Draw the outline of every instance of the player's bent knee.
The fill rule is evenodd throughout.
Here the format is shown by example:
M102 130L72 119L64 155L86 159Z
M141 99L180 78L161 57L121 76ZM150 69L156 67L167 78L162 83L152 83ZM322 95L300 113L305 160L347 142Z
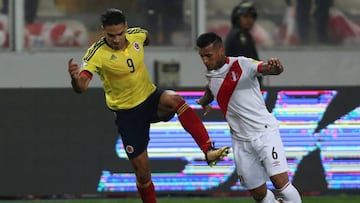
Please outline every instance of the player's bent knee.
M164 96L165 95L168 97L170 97L170 99L176 101L178 103L179 103L184 100L183 97L176 92L171 90L167 90L164 92Z
M160 104L168 110L166 111L170 111L175 112L178 106L185 101L182 96L173 91L167 90L162 95L160 99Z
M164 93L171 95L178 95L175 91L171 90L165 90Z
M267 192L267 188L265 184L261 185L261 186L254 189L249 190L249 191L251 195L256 201L260 201L260 200L264 199L265 195L266 197Z
M270 179L276 189L280 189L286 186L289 182L289 180L287 172L285 172L275 175L271 176Z
M175 113L170 113L166 115L161 118L162 121L166 122L171 120L175 115Z

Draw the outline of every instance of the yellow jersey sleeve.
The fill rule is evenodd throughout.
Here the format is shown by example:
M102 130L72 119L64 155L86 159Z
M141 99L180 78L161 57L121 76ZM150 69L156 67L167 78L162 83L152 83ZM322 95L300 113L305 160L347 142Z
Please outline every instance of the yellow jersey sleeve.
M84 57L83 57L81 69L84 70L85 70L93 74L93 73L98 71L97 67L101 67L101 62L100 57L93 57L98 49L104 45L105 44L105 40L104 39L100 39L100 40L92 45L87 51Z

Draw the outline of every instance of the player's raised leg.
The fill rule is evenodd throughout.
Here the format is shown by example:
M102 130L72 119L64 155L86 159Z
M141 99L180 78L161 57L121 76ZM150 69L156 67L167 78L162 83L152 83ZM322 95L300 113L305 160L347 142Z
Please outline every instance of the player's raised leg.
M175 92L167 90L162 95L160 99L159 108L160 115L165 115L171 112L176 112L178 116L179 121L183 127L193 138L197 144L204 153L208 164L211 166L215 165L216 163L229 153L229 147L225 146L220 148L215 148L203 123L195 112L185 101L182 97Z

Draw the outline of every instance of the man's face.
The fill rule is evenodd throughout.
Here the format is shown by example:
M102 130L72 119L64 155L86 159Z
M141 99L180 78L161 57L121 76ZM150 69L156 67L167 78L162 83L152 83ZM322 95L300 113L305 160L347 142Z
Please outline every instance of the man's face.
M252 14L244 14L239 16L239 21L240 25L239 25L242 29L246 30L250 30L253 26L255 22L255 20Z
M127 24L122 23L122 24L107 26L103 27L103 30L104 36L107 42L112 48L116 50L120 50L124 49L127 44L125 35L128 28Z
M222 67L224 60L225 62L224 47L219 45L217 46L213 44L211 44L203 48L199 48L198 50L198 54L199 54L203 63L209 71L218 69L221 67Z

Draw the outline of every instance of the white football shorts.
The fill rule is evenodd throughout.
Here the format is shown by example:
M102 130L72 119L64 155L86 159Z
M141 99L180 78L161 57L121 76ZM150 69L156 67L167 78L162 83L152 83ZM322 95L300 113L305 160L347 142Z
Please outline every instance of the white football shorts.
M265 183L269 178L271 176L284 172L288 172L288 168L286 156L283 144L278 129L268 129L265 131L260 133L254 134L254 138L250 141L240 141L232 138L233 151L236 167L237 173L239 176L242 186L248 189L253 189L258 187Z

